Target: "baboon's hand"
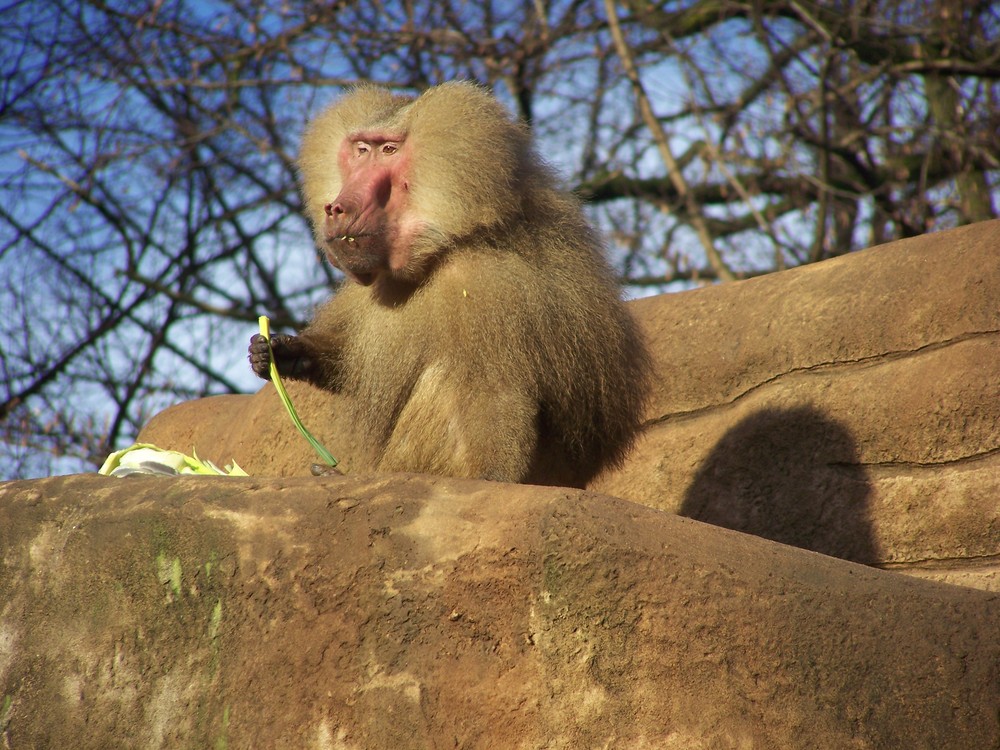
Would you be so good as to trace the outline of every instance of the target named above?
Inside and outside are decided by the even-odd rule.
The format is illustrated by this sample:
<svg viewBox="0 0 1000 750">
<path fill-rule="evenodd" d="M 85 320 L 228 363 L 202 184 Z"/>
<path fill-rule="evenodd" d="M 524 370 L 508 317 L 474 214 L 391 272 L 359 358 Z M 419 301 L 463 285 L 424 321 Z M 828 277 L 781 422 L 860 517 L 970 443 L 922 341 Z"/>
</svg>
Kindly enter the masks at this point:
<svg viewBox="0 0 1000 750">
<path fill-rule="evenodd" d="M 248 356 L 253 372 L 259 377 L 266 380 L 270 379 L 271 349 L 280 374 L 294 377 L 301 368 L 301 353 L 296 351 L 295 341 L 297 337 L 288 335 L 278 334 L 272 335 L 270 349 L 266 338 L 260 334 L 255 334 L 251 337 L 248 352 Z"/>
</svg>

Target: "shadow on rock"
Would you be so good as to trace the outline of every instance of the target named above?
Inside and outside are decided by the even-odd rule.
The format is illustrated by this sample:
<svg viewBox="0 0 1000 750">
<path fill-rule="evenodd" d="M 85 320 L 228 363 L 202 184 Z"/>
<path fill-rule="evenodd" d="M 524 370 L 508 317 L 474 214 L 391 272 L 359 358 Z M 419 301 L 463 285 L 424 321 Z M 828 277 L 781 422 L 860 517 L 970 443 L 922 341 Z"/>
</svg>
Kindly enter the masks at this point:
<svg viewBox="0 0 1000 750">
<path fill-rule="evenodd" d="M 680 515 L 855 562 L 870 564 L 879 561 L 879 552 L 870 526 L 868 508 L 871 489 L 865 470 L 859 465 L 855 445 L 849 430 L 813 408 L 768 409 L 748 417 L 727 432 L 706 459 L 686 493 Z"/>
</svg>

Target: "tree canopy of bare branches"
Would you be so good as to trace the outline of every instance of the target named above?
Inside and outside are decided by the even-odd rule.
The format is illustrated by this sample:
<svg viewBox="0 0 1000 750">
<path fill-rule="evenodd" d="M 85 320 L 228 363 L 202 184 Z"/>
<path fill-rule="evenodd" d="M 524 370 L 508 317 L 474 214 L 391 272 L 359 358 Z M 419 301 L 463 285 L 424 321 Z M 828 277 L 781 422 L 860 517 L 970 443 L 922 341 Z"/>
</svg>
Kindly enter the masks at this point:
<svg viewBox="0 0 1000 750">
<path fill-rule="evenodd" d="M 1000 10 L 995 3 L 958 0 L 754 0 L 495 0 L 319 1 L 193 0 L 14 0 L 0 6 L 0 308 L 4 330 L 0 342 L 0 478 L 89 469 L 113 448 L 129 443 L 151 414 L 176 400 L 256 388 L 244 361 L 245 342 L 259 313 L 288 328 L 299 324 L 340 279 L 317 256 L 301 212 L 293 160 L 307 118 L 351 83 L 370 80 L 409 93 L 454 77 L 479 80 L 533 127 L 541 155 L 555 165 L 609 239 L 609 253 L 633 295 L 731 280 L 822 260 L 888 240 L 994 217 L 1000 202 Z"/>
</svg>

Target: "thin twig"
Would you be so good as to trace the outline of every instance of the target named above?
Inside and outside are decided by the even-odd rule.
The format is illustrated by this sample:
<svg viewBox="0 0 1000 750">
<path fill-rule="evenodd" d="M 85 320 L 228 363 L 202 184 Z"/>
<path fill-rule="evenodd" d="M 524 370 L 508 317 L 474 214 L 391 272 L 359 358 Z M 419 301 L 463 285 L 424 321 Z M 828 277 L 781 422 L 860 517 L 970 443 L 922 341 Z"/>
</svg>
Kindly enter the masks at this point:
<svg viewBox="0 0 1000 750">
<path fill-rule="evenodd" d="M 667 169 L 669 177 L 678 195 L 683 202 L 691 223 L 705 251 L 708 261 L 722 281 L 735 281 L 735 276 L 725 263 L 714 244 L 699 206 L 691 193 L 671 151 L 667 137 L 655 114 L 641 81 L 633 57 L 621 30 L 613 0 L 604 0 L 610 30 L 617 52 L 633 88 L 643 119 L 655 142 L 661 157 Z"/>
</svg>

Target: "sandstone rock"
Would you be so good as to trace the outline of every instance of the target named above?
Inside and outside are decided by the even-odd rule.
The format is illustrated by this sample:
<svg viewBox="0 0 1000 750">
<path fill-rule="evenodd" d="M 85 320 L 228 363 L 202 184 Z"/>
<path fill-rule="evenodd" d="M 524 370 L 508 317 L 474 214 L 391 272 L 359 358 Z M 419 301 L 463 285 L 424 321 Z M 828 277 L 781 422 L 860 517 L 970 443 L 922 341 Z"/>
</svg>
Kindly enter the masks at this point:
<svg viewBox="0 0 1000 750">
<path fill-rule="evenodd" d="M 595 489 L 710 522 L 851 560 L 987 588 L 1000 589 L 1000 261 L 1000 220 L 898 242 L 814 265 L 749 281 L 636 303 L 636 313 L 646 325 L 660 359 L 660 391 L 651 424 L 634 456 L 622 470 L 594 482 Z"/>
<path fill-rule="evenodd" d="M 1000 255 L 1000 220 L 893 243 L 825 262 L 756 279 L 637 301 L 631 306 L 647 332 L 657 358 L 659 376 L 644 438 L 624 467 L 593 482 L 594 490 L 849 560 L 1000 591 Z M 140 439 L 226 463 L 234 458 L 254 475 L 305 475 L 315 456 L 293 429 L 269 384 L 255 396 L 229 396 L 181 404 L 153 418 Z M 298 385 L 291 394 L 308 425 L 349 468 L 354 459 L 351 426 L 338 422 L 338 397 Z"/>
<path fill-rule="evenodd" d="M 373 478 L 261 479 L 76 476 L 0 484 L 0 734 L 5 748 L 591 748 L 987 748 L 1000 746 L 1000 595 L 879 571 L 589 492 L 401 475 Z"/>
</svg>

